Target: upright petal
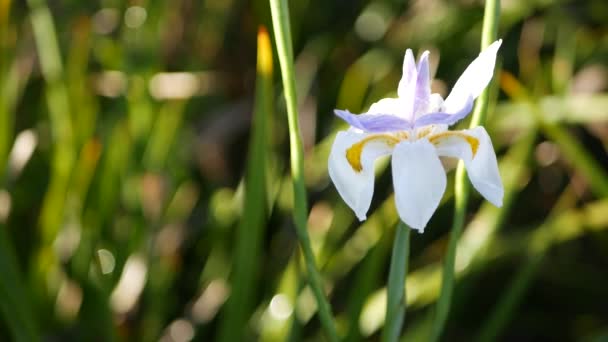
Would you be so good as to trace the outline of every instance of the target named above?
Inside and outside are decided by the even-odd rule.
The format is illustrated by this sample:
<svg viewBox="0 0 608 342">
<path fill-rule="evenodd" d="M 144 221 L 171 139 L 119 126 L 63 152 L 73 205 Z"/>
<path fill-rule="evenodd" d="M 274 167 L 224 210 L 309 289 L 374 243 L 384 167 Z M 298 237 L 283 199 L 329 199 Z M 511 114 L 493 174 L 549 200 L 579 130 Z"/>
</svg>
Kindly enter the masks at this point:
<svg viewBox="0 0 608 342">
<path fill-rule="evenodd" d="M 474 99 L 478 97 L 488 84 L 493 76 L 497 52 L 503 40 L 497 40 L 481 52 L 477 58 L 470 64 L 457 81 L 448 97 L 445 101 L 444 105 L 447 112 L 454 111 L 458 108 L 462 108 L 463 104 L 469 96 Z"/>
<path fill-rule="evenodd" d="M 413 228 L 422 232 L 439 204 L 446 187 L 446 177 L 445 172 L 432 144 L 427 139 L 421 139 L 413 142 L 405 141 L 398 144 L 393 151 L 392 162 L 392 169 L 396 206 L 401 220 Z"/>
<path fill-rule="evenodd" d="M 417 67 L 417 74 L 415 95 L 414 110 L 414 118 L 415 118 L 422 114 L 427 112 L 430 104 L 431 92 L 430 81 L 431 83 L 430 74 L 428 57 L 429 55 L 429 51 L 425 51 L 420 58 Z"/>
<path fill-rule="evenodd" d="M 436 146 L 438 155 L 443 156 L 459 158 L 464 161 L 470 181 L 478 192 L 485 198 L 493 204 L 498 207 L 502 206 L 504 191 L 499 172 L 495 153 L 489 136 L 483 127 L 476 127 L 475 129 L 441 133 L 428 139 Z"/>
<path fill-rule="evenodd" d="M 398 113 L 411 120 L 413 114 L 415 97 L 417 76 L 417 70 L 412 51 L 413 50 L 407 49 L 404 59 L 403 68 L 403 74 L 398 86 L 398 94 L 399 98 L 402 102 L 402 110 Z"/>
<path fill-rule="evenodd" d="M 397 115 L 402 109 L 401 101 L 397 98 L 384 98 L 372 104 L 367 112 L 369 114 L 388 114 Z"/>
<path fill-rule="evenodd" d="M 359 220 L 365 220 L 372 198 L 374 186 L 374 161 L 380 156 L 385 155 L 390 153 L 392 149 L 391 142 L 381 138 L 375 139 L 369 135 L 364 133 L 358 133 L 351 130 L 338 132 L 333 144 L 328 163 L 328 171 L 331 178 L 339 193 L 343 199 L 355 213 Z M 351 150 L 354 145 L 356 150 Z"/>
</svg>

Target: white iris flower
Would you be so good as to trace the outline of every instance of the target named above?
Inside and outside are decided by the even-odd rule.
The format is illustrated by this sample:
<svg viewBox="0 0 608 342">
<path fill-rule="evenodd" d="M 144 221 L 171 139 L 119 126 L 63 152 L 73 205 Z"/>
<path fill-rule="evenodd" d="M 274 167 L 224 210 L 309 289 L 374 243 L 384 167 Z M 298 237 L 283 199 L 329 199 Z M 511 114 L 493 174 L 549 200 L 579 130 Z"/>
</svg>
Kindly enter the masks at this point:
<svg viewBox="0 0 608 342">
<path fill-rule="evenodd" d="M 392 170 L 396 207 L 401 220 L 413 228 L 422 232 L 438 206 L 446 188 L 446 174 L 439 157 L 459 158 L 464 161 L 470 181 L 480 194 L 496 206 L 501 206 L 504 192 L 492 143 L 485 129 L 481 126 L 470 130 L 448 131 L 448 127 L 467 116 L 471 111 L 474 101 L 488 84 L 493 75 L 497 51 L 503 41 L 498 40 L 485 49 L 467 68 L 456 83 L 449 96 L 444 101 L 439 94 L 431 94 L 428 51 L 423 53 L 416 65 L 411 49 L 406 50 L 403 67 L 403 75 L 398 86 L 398 98 L 384 98 L 373 104 L 367 113 L 357 115 L 341 110 L 335 110 L 335 114 L 350 124 L 350 130 L 338 132 L 331 150 L 328 167 L 330 176 L 338 191 L 360 220 L 365 220 L 372 198 L 374 186 L 374 161 L 382 155 L 392 155 Z"/>
</svg>

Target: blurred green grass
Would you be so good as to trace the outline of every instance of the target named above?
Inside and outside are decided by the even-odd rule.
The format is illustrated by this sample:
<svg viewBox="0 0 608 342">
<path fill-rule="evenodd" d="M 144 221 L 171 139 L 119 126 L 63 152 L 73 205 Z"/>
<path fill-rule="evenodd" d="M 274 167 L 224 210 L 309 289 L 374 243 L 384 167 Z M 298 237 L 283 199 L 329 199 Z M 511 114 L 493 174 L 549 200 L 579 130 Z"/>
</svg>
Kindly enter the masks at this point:
<svg viewBox="0 0 608 342">
<path fill-rule="evenodd" d="M 320 340 L 323 336 L 311 290 L 303 285 L 305 272 L 291 215 L 293 207 L 284 103 L 279 73 L 265 76 L 256 71 L 257 32 L 260 25 L 271 27 L 267 1 L 81 1 L 0 0 L 0 205 L 0 340 L 245 340 Z M 516 1 L 502 1 L 499 87 L 491 91 L 487 126 L 496 147 L 506 190 L 505 207 L 496 209 L 473 194 L 456 260 L 457 284 L 443 340 L 603 341 L 608 333 L 608 275 L 608 215 L 606 209 L 608 158 L 608 8 L 604 1 Z M 478 50 L 484 3 L 477 1 L 309 1 L 290 2 L 300 122 L 305 153 L 304 171 L 309 203 L 308 226 L 313 248 L 341 335 L 350 341 L 379 338 L 379 328 L 383 325 L 385 286 L 396 217 L 386 160 L 378 164 L 375 196 L 368 220 L 360 224 L 341 200 L 327 177 L 327 156 L 335 133 L 346 126 L 331 115 L 334 107 L 359 112 L 396 88 L 404 49 L 432 50 L 433 91 L 445 94 Z M 411 235 L 410 272 L 407 277 L 408 311 L 402 339 L 422 342 L 429 337 L 429 317 L 440 288 L 440 271 L 453 215 L 453 195 L 450 189 L 424 235 Z"/>
</svg>

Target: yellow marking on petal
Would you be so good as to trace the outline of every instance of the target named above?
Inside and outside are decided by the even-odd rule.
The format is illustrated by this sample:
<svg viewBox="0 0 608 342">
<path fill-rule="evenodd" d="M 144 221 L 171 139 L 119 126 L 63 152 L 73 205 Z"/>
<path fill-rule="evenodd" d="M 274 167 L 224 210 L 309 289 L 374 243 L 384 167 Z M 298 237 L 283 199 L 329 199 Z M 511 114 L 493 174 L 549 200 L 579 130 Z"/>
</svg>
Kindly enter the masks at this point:
<svg viewBox="0 0 608 342">
<path fill-rule="evenodd" d="M 382 142 L 391 147 L 395 145 L 405 138 L 406 140 L 408 136 L 407 132 L 400 132 L 397 136 L 388 134 L 376 134 L 368 136 L 360 141 L 354 144 L 346 150 L 346 157 L 353 170 L 357 172 L 362 172 L 361 156 L 363 149 L 367 143 L 374 142 Z"/>
<path fill-rule="evenodd" d="M 472 153 L 472 157 L 475 157 L 479 146 L 479 140 L 475 137 L 462 132 L 454 131 L 444 131 L 446 132 L 439 133 L 431 136 L 429 139 L 430 143 L 436 144 L 440 141 L 445 138 L 454 137 L 458 137 L 464 139 L 469 145 L 471 149 Z"/>
<path fill-rule="evenodd" d="M 433 127 L 431 126 L 427 126 L 418 130 L 417 137 L 417 139 L 423 138 L 431 133 Z"/>
<path fill-rule="evenodd" d="M 401 140 L 405 140 L 409 139 L 409 133 L 406 131 L 400 131 L 395 133 L 396 137 L 397 137 Z"/>
</svg>

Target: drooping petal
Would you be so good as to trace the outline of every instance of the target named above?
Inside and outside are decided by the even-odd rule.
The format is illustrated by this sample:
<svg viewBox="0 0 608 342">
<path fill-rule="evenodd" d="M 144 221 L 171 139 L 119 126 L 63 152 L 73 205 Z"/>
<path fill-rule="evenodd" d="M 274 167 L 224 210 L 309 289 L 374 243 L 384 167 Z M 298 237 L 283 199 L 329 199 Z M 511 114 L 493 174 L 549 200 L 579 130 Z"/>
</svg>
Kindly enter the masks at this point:
<svg viewBox="0 0 608 342">
<path fill-rule="evenodd" d="M 404 58 L 403 67 L 403 74 L 398 86 L 398 94 L 399 98 L 402 102 L 402 110 L 398 113 L 405 118 L 412 120 L 416 91 L 417 73 L 417 69 L 411 48 L 407 50 Z"/>
<path fill-rule="evenodd" d="M 436 145 L 438 155 L 450 157 L 459 158 L 464 161 L 470 181 L 478 192 L 485 198 L 493 204 L 498 207 L 502 206 L 504 191 L 498 168 L 496 156 L 489 136 L 483 127 L 477 127 L 470 130 L 454 131 L 441 133 L 435 136 L 430 137 L 429 140 Z"/>
<path fill-rule="evenodd" d="M 380 135 L 375 136 L 350 130 L 338 132 L 333 144 L 328 161 L 328 170 L 331 179 L 343 199 L 360 220 L 365 220 L 372 198 L 374 186 L 374 162 L 378 157 L 391 153 L 393 143 L 389 137 Z"/>
<path fill-rule="evenodd" d="M 447 112 L 451 112 L 463 107 L 463 104 L 469 96 L 476 99 L 486 87 L 493 76 L 497 52 L 503 41 L 499 39 L 482 51 L 479 55 L 467 68 L 460 77 L 454 86 L 450 94 L 446 99 L 444 105 Z"/>
<path fill-rule="evenodd" d="M 466 117 L 471 112 L 473 105 L 473 99 L 470 95 L 459 109 L 453 112 L 441 112 L 429 113 L 421 116 L 416 119 L 414 123 L 414 127 L 420 127 L 433 124 L 439 124 L 452 125 Z"/>
<path fill-rule="evenodd" d="M 370 132 L 374 133 L 396 131 L 408 129 L 412 127 L 411 122 L 398 116 L 386 114 L 353 114 L 348 111 L 342 110 L 334 110 L 334 113 L 353 127 L 357 128 L 366 132 Z"/>
<path fill-rule="evenodd" d="M 425 51 L 421 56 L 417 66 L 417 75 L 414 105 L 414 117 L 416 118 L 421 114 L 427 112 L 428 108 L 429 108 L 431 95 L 430 79 L 429 60 L 428 62 L 429 51 Z"/>
<path fill-rule="evenodd" d="M 445 172 L 432 144 L 427 139 L 422 139 L 411 142 L 405 141 L 398 144 L 393 151 L 392 160 L 392 169 L 396 206 L 401 220 L 410 226 L 422 232 L 439 204 L 446 187 L 446 177 Z"/>
</svg>

